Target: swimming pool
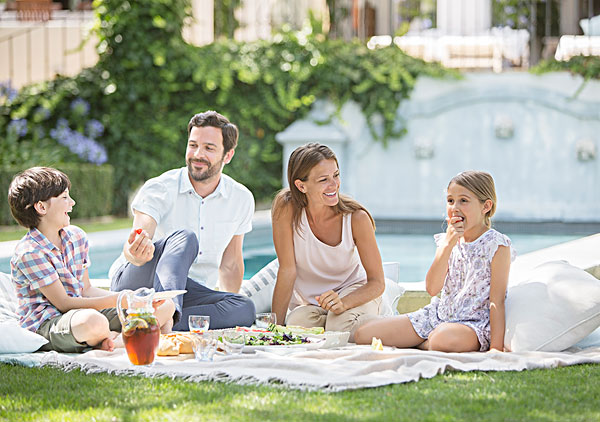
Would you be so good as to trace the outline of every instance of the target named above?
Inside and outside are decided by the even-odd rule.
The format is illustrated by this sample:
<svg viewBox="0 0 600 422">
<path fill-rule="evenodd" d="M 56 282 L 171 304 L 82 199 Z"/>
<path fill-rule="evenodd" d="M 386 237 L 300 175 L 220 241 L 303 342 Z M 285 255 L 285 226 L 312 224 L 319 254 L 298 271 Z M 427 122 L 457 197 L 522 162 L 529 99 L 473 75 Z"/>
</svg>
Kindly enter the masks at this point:
<svg viewBox="0 0 600 422">
<path fill-rule="evenodd" d="M 435 254 L 435 246 L 432 235 L 426 234 L 395 234 L 377 233 L 377 240 L 383 261 L 394 261 L 400 263 L 400 282 L 413 282 L 423 280 Z M 275 257 L 275 253 L 269 229 L 253 236 L 249 236 L 244 246 L 244 255 L 245 269 L 244 278 L 248 279 L 263 267 Z M 90 270 L 90 278 L 107 278 L 110 265 L 120 254 L 123 242 L 116 238 L 113 242 L 92 243 L 90 250 L 90 259 L 92 263 Z M 575 235 L 548 235 L 514 234 L 506 233 L 511 239 L 518 254 L 523 254 L 582 237 Z M 0 258 L 0 271 L 10 273 L 9 258 Z"/>
</svg>

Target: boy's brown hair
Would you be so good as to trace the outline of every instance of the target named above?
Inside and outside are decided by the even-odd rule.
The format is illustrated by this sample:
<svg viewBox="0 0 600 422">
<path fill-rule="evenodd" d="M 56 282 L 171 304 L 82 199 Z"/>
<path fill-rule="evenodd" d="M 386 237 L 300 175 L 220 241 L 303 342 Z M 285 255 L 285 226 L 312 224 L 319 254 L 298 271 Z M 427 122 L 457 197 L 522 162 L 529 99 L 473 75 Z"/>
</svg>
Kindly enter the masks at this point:
<svg viewBox="0 0 600 422">
<path fill-rule="evenodd" d="M 46 167 L 32 167 L 16 175 L 11 182 L 8 192 L 8 200 L 12 216 L 22 226 L 30 229 L 35 228 L 40 224 L 40 216 L 33 206 L 39 201 L 46 201 L 51 198 L 58 196 L 71 187 L 70 181 L 67 175 L 57 169 Z"/>
</svg>

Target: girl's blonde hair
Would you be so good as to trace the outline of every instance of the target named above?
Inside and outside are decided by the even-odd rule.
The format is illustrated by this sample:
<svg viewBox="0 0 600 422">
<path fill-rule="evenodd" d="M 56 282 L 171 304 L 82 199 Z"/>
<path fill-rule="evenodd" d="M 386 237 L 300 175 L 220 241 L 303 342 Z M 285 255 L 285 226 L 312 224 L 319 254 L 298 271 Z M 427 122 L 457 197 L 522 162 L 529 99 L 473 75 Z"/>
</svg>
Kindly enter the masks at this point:
<svg viewBox="0 0 600 422">
<path fill-rule="evenodd" d="M 448 189 L 452 183 L 462 186 L 470 191 L 483 203 L 488 200 L 492 201 L 492 206 L 484 217 L 484 224 L 489 228 L 491 228 L 491 219 L 496 210 L 497 199 L 494 180 L 489 173 L 480 171 L 465 171 L 452 178 L 448 185 Z"/>
<path fill-rule="evenodd" d="M 279 191 L 273 202 L 272 213 L 275 218 L 281 214 L 288 203 L 292 205 L 292 222 L 294 230 L 298 230 L 302 210 L 308 205 L 306 195 L 297 188 L 294 182 L 298 179 L 305 182 L 308 178 L 309 174 L 313 167 L 323 160 L 333 159 L 339 169 L 339 164 L 333 151 L 325 145 L 317 143 L 309 143 L 297 148 L 291 153 L 288 163 L 287 171 L 288 187 Z M 344 195 L 339 195 L 338 203 L 333 207 L 334 211 L 339 214 L 347 214 L 359 210 L 364 210 L 368 215 L 375 229 L 375 223 L 369 212 L 360 204 L 356 201 Z"/>
</svg>

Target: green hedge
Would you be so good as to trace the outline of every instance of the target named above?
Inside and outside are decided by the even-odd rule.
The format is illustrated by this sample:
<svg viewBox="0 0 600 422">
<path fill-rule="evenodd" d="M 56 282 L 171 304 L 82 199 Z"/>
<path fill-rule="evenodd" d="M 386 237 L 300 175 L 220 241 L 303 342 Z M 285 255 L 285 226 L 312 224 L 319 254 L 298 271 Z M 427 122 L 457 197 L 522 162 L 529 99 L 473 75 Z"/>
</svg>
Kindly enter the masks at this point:
<svg viewBox="0 0 600 422">
<path fill-rule="evenodd" d="M 600 79 L 600 57 L 596 56 L 587 56 L 579 55 L 571 58 L 567 61 L 558 61 L 554 59 L 545 60 L 541 62 L 536 66 L 531 69 L 531 72 L 538 74 L 542 74 L 548 72 L 554 72 L 567 71 L 573 74 L 582 76 L 585 81 L 593 79 Z"/>
<path fill-rule="evenodd" d="M 109 165 L 98 166 L 87 164 L 58 164 L 57 168 L 67 174 L 71 181 L 71 196 L 77 202 L 71 214 L 71 218 L 86 218 L 109 215 L 113 205 L 113 193 L 114 171 L 113 167 Z M 8 188 L 14 176 L 26 168 L 13 166 L 11 167 L 0 168 L 0 185 L 4 193 L 3 199 L 0 203 L 0 225 L 17 224 L 11 215 L 7 199 Z"/>
</svg>

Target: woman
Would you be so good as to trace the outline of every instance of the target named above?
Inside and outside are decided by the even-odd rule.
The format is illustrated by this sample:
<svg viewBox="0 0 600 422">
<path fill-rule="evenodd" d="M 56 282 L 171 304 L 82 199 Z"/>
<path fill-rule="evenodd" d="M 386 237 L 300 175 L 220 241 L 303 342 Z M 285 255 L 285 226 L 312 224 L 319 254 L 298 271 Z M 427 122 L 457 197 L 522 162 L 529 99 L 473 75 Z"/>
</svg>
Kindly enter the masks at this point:
<svg viewBox="0 0 600 422">
<path fill-rule="evenodd" d="M 375 227 L 373 219 L 366 209 L 354 200 L 339 194 L 340 182 L 339 168 L 336 156 L 329 147 L 315 143 L 310 143 L 298 148 L 291 154 L 288 165 L 288 187 L 279 192 L 273 203 L 272 218 L 274 246 L 280 264 L 271 307 L 279 322 L 308 327 L 320 326 L 333 331 L 353 331 L 360 323 L 378 315 L 385 284 L 382 263 L 375 237 Z"/>
</svg>

